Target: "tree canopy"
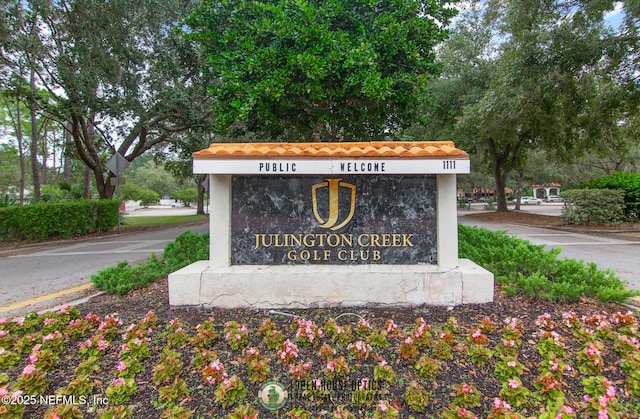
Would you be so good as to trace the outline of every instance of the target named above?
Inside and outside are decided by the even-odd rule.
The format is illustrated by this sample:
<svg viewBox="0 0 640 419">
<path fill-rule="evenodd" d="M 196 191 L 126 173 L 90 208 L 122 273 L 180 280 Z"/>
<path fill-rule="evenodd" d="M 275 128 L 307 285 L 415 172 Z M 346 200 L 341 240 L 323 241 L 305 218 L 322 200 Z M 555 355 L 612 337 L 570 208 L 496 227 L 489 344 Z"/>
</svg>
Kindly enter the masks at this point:
<svg viewBox="0 0 640 419">
<path fill-rule="evenodd" d="M 81 159 L 93 174 L 99 197 L 111 197 L 114 191 L 105 163 L 116 151 L 131 161 L 148 151 L 164 147 L 192 128 L 210 124 L 210 98 L 200 80 L 202 66 L 198 49 L 183 38 L 177 27 L 180 21 L 192 11 L 194 2 L 131 0 L 108 2 L 94 0 L 26 1 L 13 0 L 3 5 L 10 18 L 7 23 L 11 35 L 5 46 L 3 70 L 17 80 L 12 85 L 33 82 L 49 91 L 47 100 L 29 100 L 29 107 L 54 119 L 70 133 L 75 157 Z"/>
<path fill-rule="evenodd" d="M 213 113 L 216 119 L 218 132 L 230 136 L 242 135 L 248 131 L 272 140 L 310 141 L 368 140 L 395 132 L 418 119 L 423 92 L 428 80 L 438 72 L 434 49 L 447 35 L 446 27 L 456 13 L 448 1 L 394 0 L 264 0 L 254 1 L 232 0 L 205 0 L 188 19 L 189 37 L 199 42 L 206 53 L 209 90 L 214 97 Z"/>
<path fill-rule="evenodd" d="M 603 149 L 608 138 L 603 134 L 623 122 L 632 120 L 629 116 L 637 113 L 637 102 L 631 99 L 638 86 L 626 67 L 638 42 L 634 36 L 622 36 L 604 25 L 603 14 L 614 7 L 613 2 L 590 1 L 580 2 L 541 2 L 537 0 L 491 1 L 479 4 L 466 14 L 442 49 L 443 76 L 429 86 L 431 102 L 427 110 L 426 132 L 434 139 L 453 136 L 465 149 L 482 154 L 484 162 L 494 176 L 498 209 L 506 210 L 505 186 L 509 175 L 514 171 L 521 170 L 528 153 L 538 148 L 550 150 L 553 156 L 567 161 L 595 148 Z M 608 99 L 614 90 L 619 98 L 615 101 Z"/>
</svg>

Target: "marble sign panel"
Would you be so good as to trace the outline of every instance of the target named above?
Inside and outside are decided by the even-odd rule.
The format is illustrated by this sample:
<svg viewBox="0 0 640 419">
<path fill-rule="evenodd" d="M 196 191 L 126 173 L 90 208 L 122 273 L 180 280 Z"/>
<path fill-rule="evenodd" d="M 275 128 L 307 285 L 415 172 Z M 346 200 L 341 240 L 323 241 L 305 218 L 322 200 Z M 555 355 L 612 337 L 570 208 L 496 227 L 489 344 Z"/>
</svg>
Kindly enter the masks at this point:
<svg viewBox="0 0 640 419">
<path fill-rule="evenodd" d="M 253 176 L 232 176 L 232 208 L 231 243 L 232 265 L 325 264 L 437 264 L 436 201 L 436 175 L 380 176 Z"/>
</svg>

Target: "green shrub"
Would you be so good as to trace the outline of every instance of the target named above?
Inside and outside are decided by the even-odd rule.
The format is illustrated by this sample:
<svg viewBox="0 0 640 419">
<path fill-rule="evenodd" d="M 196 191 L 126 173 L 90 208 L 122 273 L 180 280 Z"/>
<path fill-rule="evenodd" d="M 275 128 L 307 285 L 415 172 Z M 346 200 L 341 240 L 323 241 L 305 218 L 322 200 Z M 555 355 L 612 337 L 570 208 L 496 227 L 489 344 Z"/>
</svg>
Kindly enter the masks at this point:
<svg viewBox="0 0 640 419">
<path fill-rule="evenodd" d="M 144 207 L 148 207 L 149 205 L 156 204 L 160 201 L 160 196 L 157 192 L 150 190 L 148 190 L 144 189 L 146 190 L 141 190 L 139 194 L 140 204 Z"/>
<path fill-rule="evenodd" d="M 67 238 L 84 235 L 94 232 L 107 231 L 117 225 L 118 209 L 118 202 L 113 200 L 75 200 L 71 201 L 59 201 L 26 205 L 18 205 L 0 208 L 0 240 L 4 241 L 17 240 L 44 240 L 54 238 Z"/>
<path fill-rule="evenodd" d="M 174 192 L 172 198 L 176 200 L 185 204 L 185 206 L 189 206 L 191 203 L 196 201 L 198 197 L 198 192 L 196 188 L 190 187 L 186 187 Z"/>
<path fill-rule="evenodd" d="M 5 194 L 4 196 L 0 196 L 0 208 L 5 207 L 12 206 L 20 204 L 20 201 L 15 197 L 8 195 L 10 194 Z"/>
<path fill-rule="evenodd" d="M 525 240 L 509 236 L 503 232 L 493 232 L 485 229 L 459 225 L 459 257 L 469 259 L 493 273 L 497 281 L 509 295 L 525 295 L 550 301 L 567 302 L 577 301 L 583 297 L 592 297 L 604 302 L 622 302 L 640 292 L 625 289 L 626 283 L 619 278 L 610 270 L 599 270 L 595 264 L 571 259 L 558 259 L 559 249 L 545 250 L 544 245 L 535 245 Z"/>
<path fill-rule="evenodd" d="M 190 231 L 186 231 L 180 235 L 172 242 L 167 245 L 163 254 L 163 258 L 169 267 L 175 271 L 190 264 L 200 260 L 209 260 L 209 234 L 196 234 Z"/>
<path fill-rule="evenodd" d="M 565 200 L 563 211 L 563 218 L 568 224 L 585 225 L 603 225 L 610 224 L 614 225 L 623 221 L 624 217 L 624 194 L 621 190 L 605 189 L 581 189 L 579 190 L 571 190 L 563 192 L 563 197 Z"/>
<path fill-rule="evenodd" d="M 610 174 L 584 183 L 581 187 L 592 189 L 612 189 L 621 191 L 624 196 L 624 217 L 629 220 L 635 220 L 640 219 L 640 173 L 632 172 L 615 172 Z"/>
<path fill-rule="evenodd" d="M 150 283 L 199 260 L 205 260 L 209 258 L 209 234 L 197 235 L 190 231 L 186 231 L 180 235 L 172 242 L 167 245 L 160 260 L 154 254 L 144 263 L 132 266 L 126 261 L 118 262 L 117 266 L 105 268 L 90 278 L 96 289 L 103 290 L 110 294 L 119 294 L 123 295 L 134 289 L 146 287 Z"/>
<path fill-rule="evenodd" d="M 599 270 L 595 264 L 569 259 L 558 259 L 559 249 L 545 250 L 544 245 L 535 245 L 525 240 L 509 236 L 503 232 L 493 232 L 485 229 L 459 225 L 459 253 L 461 258 L 467 258 L 494 273 L 496 280 L 506 292 L 512 295 L 523 295 L 558 302 L 572 302 L 584 297 L 592 297 L 604 302 L 622 302 L 640 292 L 625 289 L 625 283 L 610 270 Z M 115 267 L 106 268 L 91 278 L 96 288 L 112 293 L 124 294 L 132 289 L 143 287 L 149 283 L 196 261 L 209 259 L 209 234 L 199 235 L 187 230 L 167 245 L 161 259 L 153 257 L 146 263 L 134 267 L 125 262 L 121 262 Z"/>
<path fill-rule="evenodd" d="M 118 294 L 123 295 L 134 289 L 146 287 L 149 283 L 170 273 L 163 261 L 158 259 L 153 254 L 145 264 L 141 264 L 134 266 L 129 265 L 127 261 L 118 262 L 117 266 L 113 267 L 108 267 L 91 276 L 90 278 L 96 289 L 103 290 L 110 294 Z"/>
</svg>

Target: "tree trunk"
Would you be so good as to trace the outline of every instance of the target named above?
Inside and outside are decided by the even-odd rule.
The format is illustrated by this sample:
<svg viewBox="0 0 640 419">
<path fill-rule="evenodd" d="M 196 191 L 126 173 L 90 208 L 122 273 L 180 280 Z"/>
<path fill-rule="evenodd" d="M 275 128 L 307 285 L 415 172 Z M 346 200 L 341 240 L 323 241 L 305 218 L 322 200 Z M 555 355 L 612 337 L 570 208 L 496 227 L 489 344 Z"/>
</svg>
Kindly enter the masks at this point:
<svg viewBox="0 0 640 419">
<path fill-rule="evenodd" d="M 506 195 L 505 191 L 506 185 L 506 177 L 502 175 L 499 171 L 494 171 L 495 188 L 496 210 L 504 212 L 508 210 L 506 202 Z"/>
<path fill-rule="evenodd" d="M 40 179 L 42 183 L 46 185 L 48 182 L 47 176 L 49 171 L 47 169 L 48 161 L 47 138 L 48 134 L 46 128 L 43 133 L 44 135 L 38 137 L 43 141 L 40 141 L 41 150 L 42 162 L 40 169 L 41 171 L 41 175 Z"/>
<path fill-rule="evenodd" d="M 490 138 L 487 142 L 491 151 L 492 161 L 492 170 L 496 187 L 496 192 L 495 192 L 497 211 L 508 211 L 505 188 L 509 173 L 516 168 L 520 150 L 522 145 L 526 143 L 523 139 L 519 138 L 517 142 L 507 144 L 502 147 Z"/>
<path fill-rule="evenodd" d="M 91 197 L 91 178 L 92 173 L 91 169 L 87 166 L 85 166 L 84 174 L 83 191 L 83 198 L 88 199 L 92 198 Z"/>
<path fill-rule="evenodd" d="M 196 180 L 198 183 L 197 192 L 198 190 L 197 205 L 197 214 L 205 214 L 204 209 L 204 198 L 207 188 L 204 187 L 202 183 L 206 180 L 208 183 L 208 175 L 202 175 L 196 176 Z"/>
<path fill-rule="evenodd" d="M 35 71 L 32 67 L 30 74 L 30 94 L 32 95 L 30 107 L 31 125 L 31 144 L 30 148 L 32 176 L 32 183 L 34 188 L 33 195 L 33 200 L 38 203 L 41 199 L 41 189 L 38 162 L 38 127 L 35 101 L 33 98 L 36 93 Z"/>
<path fill-rule="evenodd" d="M 313 142 L 318 142 L 322 139 L 320 137 L 323 125 L 323 121 L 317 121 L 313 129 L 311 140 Z"/>
<path fill-rule="evenodd" d="M 520 170 L 518 174 L 518 179 L 516 192 L 515 196 L 516 202 L 515 206 L 515 210 L 518 211 L 521 209 L 521 204 L 520 200 L 522 196 L 524 177 L 524 171 Z"/>
<path fill-rule="evenodd" d="M 25 195 L 26 173 L 26 162 L 24 150 L 24 138 L 22 130 L 22 116 L 20 108 L 20 103 L 18 99 L 16 99 L 16 118 L 14 122 L 16 133 L 17 140 L 18 144 L 19 160 L 20 164 L 20 175 L 19 194 L 20 204 L 24 204 Z"/>
<path fill-rule="evenodd" d="M 83 191 L 83 197 L 88 199 L 91 198 L 91 177 L 92 171 L 89 166 L 85 166 L 84 176 Z M 92 138 L 95 132 L 95 129 L 93 123 L 88 123 L 86 129 L 86 134 L 88 138 Z"/>
<path fill-rule="evenodd" d="M 494 143 L 491 139 L 492 159 L 492 171 L 495 184 L 496 211 L 508 211 L 505 192 L 506 182 L 508 172 L 504 171 L 505 153 L 498 153 Z"/>
<path fill-rule="evenodd" d="M 71 132 L 70 122 L 65 123 L 64 136 L 65 151 L 64 152 L 64 161 L 63 176 L 65 180 L 69 183 L 71 183 L 71 168 L 72 160 L 70 156 L 70 150 L 72 150 L 73 144 L 73 140 L 71 136 Z"/>
</svg>

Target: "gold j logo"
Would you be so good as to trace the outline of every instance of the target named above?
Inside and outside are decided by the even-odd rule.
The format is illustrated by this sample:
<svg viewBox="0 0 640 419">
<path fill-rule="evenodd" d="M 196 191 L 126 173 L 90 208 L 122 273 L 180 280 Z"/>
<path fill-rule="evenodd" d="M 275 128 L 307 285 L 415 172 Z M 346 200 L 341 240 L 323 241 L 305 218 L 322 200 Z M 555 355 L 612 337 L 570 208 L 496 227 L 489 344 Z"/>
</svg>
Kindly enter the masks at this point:
<svg viewBox="0 0 640 419">
<path fill-rule="evenodd" d="M 350 221 L 354 214 L 355 208 L 355 202 L 356 186 L 349 183 L 343 182 L 338 178 L 330 178 L 325 181 L 312 186 L 312 195 L 313 211 L 315 216 L 321 227 L 333 230 L 337 230 L 343 227 Z M 349 213 L 344 220 L 339 221 L 339 204 L 340 188 L 346 188 L 350 195 Z M 318 209 L 317 191 L 322 188 L 328 188 L 328 215 L 326 219 L 321 216 Z"/>
</svg>

